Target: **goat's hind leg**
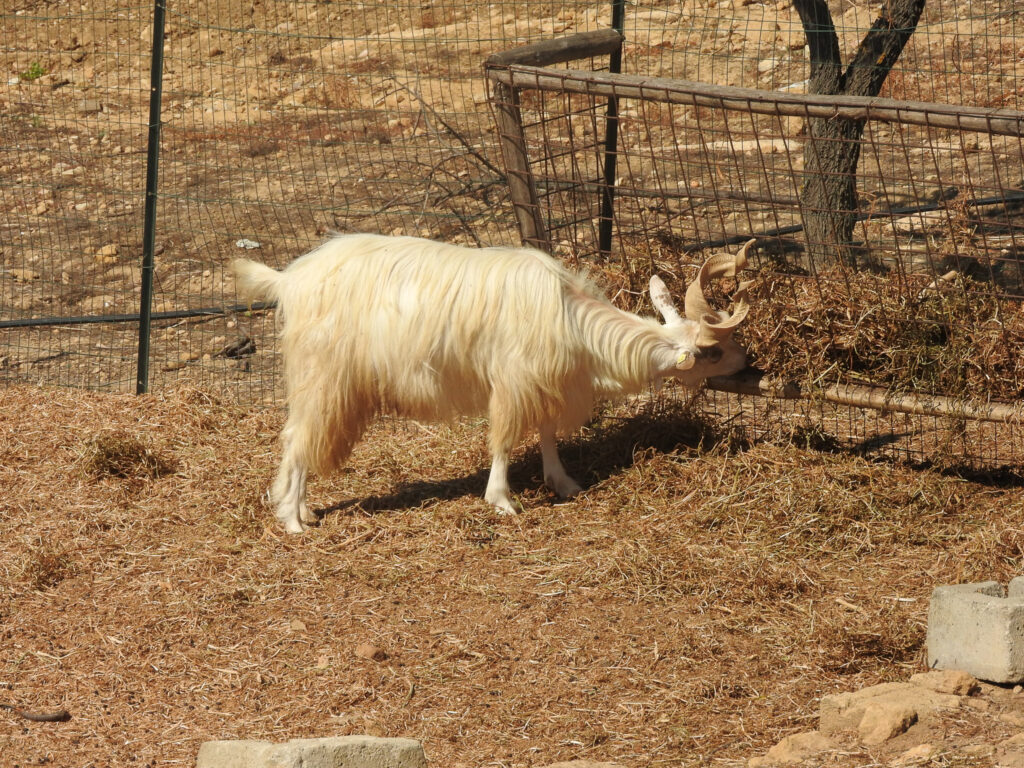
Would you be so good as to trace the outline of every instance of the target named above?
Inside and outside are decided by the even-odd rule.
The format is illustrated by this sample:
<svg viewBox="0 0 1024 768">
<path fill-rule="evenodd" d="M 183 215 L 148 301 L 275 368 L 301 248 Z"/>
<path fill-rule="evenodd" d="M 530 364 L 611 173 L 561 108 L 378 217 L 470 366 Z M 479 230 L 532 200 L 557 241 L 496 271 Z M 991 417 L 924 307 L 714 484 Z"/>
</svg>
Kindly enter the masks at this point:
<svg viewBox="0 0 1024 768">
<path fill-rule="evenodd" d="M 305 524 L 314 522 L 319 518 L 309 510 L 305 499 L 308 472 L 308 468 L 300 456 L 289 430 L 286 429 L 284 443 L 282 460 L 277 477 L 271 489 L 271 500 L 275 507 L 275 514 L 288 533 L 302 533 L 305 529 Z"/>
<path fill-rule="evenodd" d="M 557 448 L 556 433 L 553 424 L 548 423 L 539 426 L 540 444 L 543 467 L 544 483 L 561 498 L 570 498 L 580 493 L 583 489 L 572 477 L 568 475 L 560 459 Z"/>
</svg>

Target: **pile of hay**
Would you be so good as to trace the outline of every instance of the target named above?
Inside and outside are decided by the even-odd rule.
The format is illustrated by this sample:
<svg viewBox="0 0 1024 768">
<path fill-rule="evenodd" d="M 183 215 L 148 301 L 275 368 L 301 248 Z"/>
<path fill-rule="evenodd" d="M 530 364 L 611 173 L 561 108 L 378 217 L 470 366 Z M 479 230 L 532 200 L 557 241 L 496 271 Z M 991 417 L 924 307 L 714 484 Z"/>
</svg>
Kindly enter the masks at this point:
<svg viewBox="0 0 1024 768">
<path fill-rule="evenodd" d="M 742 336 L 750 352 L 752 363 L 773 377 L 818 386 L 844 382 L 864 383 L 884 387 L 894 392 L 924 392 L 959 398 L 1012 401 L 1024 394 L 1024 357 L 1020 353 L 1024 339 L 1024 314 L 1019 303 L 998 298 L 991 287 L 959 275 L 935 282 L 927 275 L 873 274 L 836 268 L 812 277 L 784 275 L 762 270 L 751 291 L 754 308 L 742 327 Z"/>
</svg>

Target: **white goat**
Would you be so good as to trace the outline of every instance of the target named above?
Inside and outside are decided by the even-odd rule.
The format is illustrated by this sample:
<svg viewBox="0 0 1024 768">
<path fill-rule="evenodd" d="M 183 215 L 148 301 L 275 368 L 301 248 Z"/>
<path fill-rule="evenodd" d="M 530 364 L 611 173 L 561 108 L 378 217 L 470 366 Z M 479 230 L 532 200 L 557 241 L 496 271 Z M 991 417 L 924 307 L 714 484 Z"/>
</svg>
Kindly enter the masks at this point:
<svg viewBox="0 0 1024 768">
<path fill-rule="evenodd" d="M 527 430 L 538 429 L 545 483 L 562 498 L 577 494 L 582 488 L 567 474 L 557 454 L 556 433 L 574 431 L 585 423 L 597 398 L 640 391 L 651 382 L 670 376 L 695 386 L 708 376 L 732 374 L 745 366 L 745 352 L 731 336 L 748 311 L 745 283 L 737 288 L 734 314 L 713 311 L 703 296 L 708 279 L 732 276 L 746 263 L 745 253 L 712 255 L 686 293 L 685 318 L 679 315 L 662 280 L 651 277 L 651 298 L 666 324 L 616 309 L 588 280 L 571 272 L 543 252 L 526 248 L 467 248 L 410 237 L 352 234 L 333 237 L 280 272 L 246 259 L 232 264 L 238 291 L 247 298 L 277 301 L 289 412 L 283 432 L 283 459 L 271 493 L 277 516 L 288 532 L 298 533 L 316 519 L 304 502 L 307 472 L 328 473 L 345 460 L 371 419 L 383 411 L 419 420 L 444 420 L 459 415 L 488 415 L 492 464 L 484 498 L 504 512 L 515 512 L 507 480 L 509 453 Z"/>
</svg>

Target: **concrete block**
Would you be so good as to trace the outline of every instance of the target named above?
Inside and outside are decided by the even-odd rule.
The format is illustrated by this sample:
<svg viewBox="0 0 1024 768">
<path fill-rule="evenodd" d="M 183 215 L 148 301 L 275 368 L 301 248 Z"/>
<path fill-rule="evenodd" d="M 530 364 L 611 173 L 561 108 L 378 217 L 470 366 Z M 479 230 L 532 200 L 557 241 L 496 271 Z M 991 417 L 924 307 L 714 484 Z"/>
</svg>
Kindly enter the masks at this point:
<svg viewBox="0 0 1024 768">
<path fill-rule="evenodd" d="M 205 742 L 200 747 L 196 768 L 427 768 L 427 761 L 420 742 L 410 739 L 363 736 L 345 736 L 329 738 L 293 739 L 283 743 L 253 740 L 226 740 Z"/>
<path fill-rule="evenodd" d="M 995 581 L 937 587 L 933 590 L 929 611 L 927 638 L 928 666 L 932 669 L 961 669 L 979 679 L 995 683 L 1024 683 L 1024 577 L 1017 577 L 1010 582 L 1008 591 Z"/>
</svg>

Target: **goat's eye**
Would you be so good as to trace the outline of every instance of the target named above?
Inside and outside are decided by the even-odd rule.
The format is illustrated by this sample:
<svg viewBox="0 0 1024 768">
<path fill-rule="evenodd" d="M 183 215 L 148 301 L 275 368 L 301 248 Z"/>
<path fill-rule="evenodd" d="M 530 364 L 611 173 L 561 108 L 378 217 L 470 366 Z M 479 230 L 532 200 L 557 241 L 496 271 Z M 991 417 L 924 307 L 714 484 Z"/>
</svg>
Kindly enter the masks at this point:
<svg viewBox="0 0 1024 768">
<path fill-rule="evenodd" d="M 715 346 L 701 350 L 699 356 L 705 361 L 713 364 L 720 361 L 723 353 L 720 347 Z"/>
</svg>

